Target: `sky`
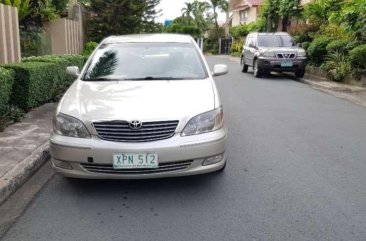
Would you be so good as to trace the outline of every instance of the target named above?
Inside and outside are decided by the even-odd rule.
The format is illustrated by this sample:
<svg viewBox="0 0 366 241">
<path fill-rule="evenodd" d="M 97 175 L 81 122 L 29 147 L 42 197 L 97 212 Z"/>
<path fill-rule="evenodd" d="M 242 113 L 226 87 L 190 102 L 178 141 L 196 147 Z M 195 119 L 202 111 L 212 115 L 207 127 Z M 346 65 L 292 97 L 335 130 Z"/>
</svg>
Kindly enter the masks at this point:
<svg viewBox="0 0 366 241">
<path fill-rule="evenodd" d="M 177 17 L 181 16 L 181 9 L 184 8 L 185 4 L 185 2 L 193 2 L 193 0 L 161 0 L 160 4 L 158 7 L 158 9 L 162 9 L 162 16 L 158 18 L 157 19 L 158 22 L 163 22 L 167 19 L 172 20 Z M 220 21 L 225 21 L 225 13 L 220 13 L 219 18 Z"/>
</svg>

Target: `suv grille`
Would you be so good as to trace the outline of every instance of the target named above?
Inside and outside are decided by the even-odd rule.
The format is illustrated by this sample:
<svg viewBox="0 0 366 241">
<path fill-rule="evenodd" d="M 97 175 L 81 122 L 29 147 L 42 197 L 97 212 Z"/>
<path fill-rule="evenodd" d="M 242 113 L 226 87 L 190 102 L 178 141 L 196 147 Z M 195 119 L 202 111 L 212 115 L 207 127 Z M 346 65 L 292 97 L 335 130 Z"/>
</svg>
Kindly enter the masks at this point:
<svg viewBox="0 0 366 241">
<path fill-rule="evenodd" d="M 125 121 L 109 121 L 105 122 L 94 122 L 93 125 L 97 132 L 99 137 L 104 140 L 110 141 L 121 142 L 144 142 L 160 140 L 169 138 L 173 136 L 178 125 L 179 121 L 170 121 L 150 122 L 146 122 L 142 123 L 142 127 L 139 129 L 134 129 L 130 128 L 129 122 Z"/>
<path fill-rule="evenodd" d="M 150 169 L 115 169 L 114 170 L 113 165 L 107 164 L 99 164 L 85 163 L 81 163 L 81 166 L 90 172 L 108 174 L 149 174 L 167 172 L 173 171 L 182 170 L 189 167 L 192 163 L 194 161 L 190 160 L 188 161 L 184 161 L 165 163 L 160 163 L 158 168 Z"/>
<path fill-rule="evenodd" d="M 284 59 L 293 59 L 295 58 L 295 54 L 291 53 L 279 53 L 278 55 L 277 53 L 277 58 Z"/>
</svg>

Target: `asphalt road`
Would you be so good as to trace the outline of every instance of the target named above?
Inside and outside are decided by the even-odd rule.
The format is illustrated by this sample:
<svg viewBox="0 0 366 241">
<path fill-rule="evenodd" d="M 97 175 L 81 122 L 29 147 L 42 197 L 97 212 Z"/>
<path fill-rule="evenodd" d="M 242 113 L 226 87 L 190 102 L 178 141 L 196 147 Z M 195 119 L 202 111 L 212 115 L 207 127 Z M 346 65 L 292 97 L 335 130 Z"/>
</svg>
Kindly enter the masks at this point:
<svg viewBox="0 0 366 241">
<path fill-rule="evenodd" d="M 165 240 L 170 241 L 193 240 L 250 240 L 306 241 L 315 240 L 366 240 L 366 109 L 351 103 L 316 90 L 287 78 L 273 76 L 256 80 L 251 73 L 243 74 L 236 63 L 223 58 L 209 57 L 210 64 L 225 63 L 229 65 L 230 74 L 216 79 L 223 99 L 229 133 L 228 146 L 228 166 L 224 173 L 185 178 L 141 181 L 71 181 L 56 175 L 36 198 L 25 213 L 4 237 L 4 241 L 26 241 L 117 240 Z"/>
</svg>

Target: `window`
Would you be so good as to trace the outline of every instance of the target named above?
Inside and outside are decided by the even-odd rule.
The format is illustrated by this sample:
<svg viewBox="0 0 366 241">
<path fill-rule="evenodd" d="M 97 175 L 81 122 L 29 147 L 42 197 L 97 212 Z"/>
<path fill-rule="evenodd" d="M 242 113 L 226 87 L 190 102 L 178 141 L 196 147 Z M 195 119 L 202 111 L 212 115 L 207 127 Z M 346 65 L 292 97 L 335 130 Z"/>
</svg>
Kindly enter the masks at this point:
<svg viewBox="0 0 366 241">
<path fill-rule="evenodd" d="M 259 35 L 258 38 L 258 46 L 261 47 L 290 47 L 295 45 L 291 37 L 287 35 Z"/>
<path fill-rule="evenodd" d="M 240 23 L 245 23 L 248 19 L 248 10 L 243 10 L 239 12 L 240 18 Z"/>
<path fill-rule="evenodd" d="M 108 80 L 133 80 L 176 79 L 203 79 L 208 77 L 204 67 L 203 62 L 196 48 L 192 44 L 180 43 L 119 43 L 117 44 L 109 44 L 98 49 L 90 63 L 84 76 L 83 80 L 87 81 Z"/>
</svg>

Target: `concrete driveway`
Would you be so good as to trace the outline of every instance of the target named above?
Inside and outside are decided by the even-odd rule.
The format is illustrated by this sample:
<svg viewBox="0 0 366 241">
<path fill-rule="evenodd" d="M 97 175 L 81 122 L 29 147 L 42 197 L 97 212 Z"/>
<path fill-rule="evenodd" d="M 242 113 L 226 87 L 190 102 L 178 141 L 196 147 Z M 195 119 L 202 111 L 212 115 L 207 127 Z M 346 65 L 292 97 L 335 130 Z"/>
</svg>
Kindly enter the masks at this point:
<svg viewBox="0 0 366 241">
<path fill-rule="evenodd" d="M 104 240 L 165 240 L 169 241 L 204 240 L 294 241 L 325 240 L 366 240 L 366 109 L 351 103 L 316 90 L 287 78 L 273 76 L 256 80 L 251 73 L 243 74 L 236 62 L 221 57 L 208 57 L 210 65 L 225 63 L 229 65 L 230 73 L 216 79 L 221 92 L 229 131 L 228 148 L 228 166 L 224 173 L 185 178 L 141 181 L 104 181 L 70 180 L 57 176 L 51 180 L 5 237 L 4 241 L 18 240 L 36 241 Z"/>
</svg>

